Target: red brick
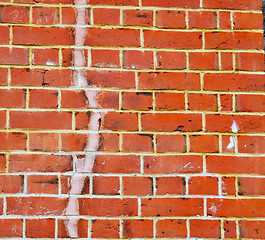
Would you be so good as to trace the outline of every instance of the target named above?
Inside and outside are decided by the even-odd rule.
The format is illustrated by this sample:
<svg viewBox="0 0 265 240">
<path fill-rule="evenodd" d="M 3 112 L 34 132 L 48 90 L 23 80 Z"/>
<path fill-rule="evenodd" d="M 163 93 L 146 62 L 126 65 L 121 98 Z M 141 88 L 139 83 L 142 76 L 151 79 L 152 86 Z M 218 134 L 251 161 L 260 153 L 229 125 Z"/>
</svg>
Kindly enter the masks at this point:
<svg viewBox="0 0 265 240">
<path fill-rule="evenodd" d="M 153 135 L 149 134 L 123 134 L 123 151 L 126 152 L 153 152 Z"/>
<path fill-rule="evenodd" d="M 124 25 L 139 26 L 153 26 L 153 11 L 151 10 L 124 10 L 123 13 L 123 19 Z"/>
<path fill-rule="evenodd" d="M 182 135 L 166 135 L 158 134 L 160 135 L 156 135 L 156 142 L 157 152 L 185 152 L 186 150 L 186 137 Z M 175 144 L 172 144 L 173 143 Z"/>
<path fill-rule="evenodd" d="M 87 238 L 88 228 L 88 220 L 82 219 L 78 218 L 80 219 L 77 219 L 77 226 L 76 224 L 77 230 L 78 234 L 77 232 L 79 238 Z M 61 238 L 69 238 L 69 235 L 65 226 L 65 220 L 61 219 L 58 219 L 58 237 Z"/>
<path fill-rule="evenodd" d="M 132 6 L 138 6 L 138 0 L 114 0 L 116 1 L 110 0 L 90 0 L 90 4 L 93 5 L 115 5 L 119 6 L 120 5 L 125 6 L 123 5 Z"/>
<path fill-rule="evenodd" d="M 58 178 L 57 176 L 49 175 L 30 175 L 28 176 L 27 177 L 27 193 L 39 193 L 54 194 L 58 194 L 58 184 L 59 186 Z"/>
<path fill-rule="evenodd" d="M 27 137 L 26 133 L 7 132 L 0 132 L 0 140 L 1 144 L 0 146 L 0 150 L 9 150 L 7 151 L 14 150 L 26 150 L 26 145 Z"/>
<path fill-rule="evenodd" d="M 62 13 L 62 24 L 76 24 L 76 9 L 73 7 L 61 7 Z"/>
<path fill-rule="evenodd" d="M 0 44 L 8 44 L 9 42 L 9 35 L 10 29 L 9 31 L 9 26 L 0 26 L 0 36 L 1 34 Z"/>
<path fill-rule="evenodd" d="M 49 24 L 47 25 L 58 24 L 59 22 L 59 8 L 51 7 L 34 7 L 32 10 L 32 20 L 33 24 L 43 24 L 41 25 Z"/>
<path fill-rule="evenodd" d="M 169 31 L 161 31 L 145 30 L 144 33 L 144 45 L 145 47 L 158 48 L 179 49 L 197 49 L 202 48 L 202 33 L 200 32 L 183 32 L 175 31 L 177 32 Z"/>
<path fill-rule="evenodd" d="M 123 72 L 125 71 L 117 71 L 97 70 L 91 70 L 86 72 L 87 79 L 89 79 L 88 84 L 92 86 L 103 87 L 113 88 L 117 88 L 128 89 L 135 88 L 135 76 L 134 72 L 129 71 Z"/>
<path fill-rule="evenodd" d="M 244 94 L 240 95 L 236 95 L 236 111 L 245 112 L 265 112 L 265 96 L 263 95 L 257 95 Z"/>
<path fill-rule="evenodd" d="M 205 48 L 208 49 L 259 49 L 263 49 L 263 37 L 262 33 L 250 32 L 206 32 L 205 35 Z"/>
<path fill-rule="evenodd" d="M 233 109 L 233 95 L 231 94 L 220 94 L 220 99 L 221 111 L 232 111 Z"/>
<path fill-rule="evenodd" d="M 158 72 L 150 73 L 146 72 L 143 72 L 139 73 L 139 88 L 142 89 L 160 89 L 165 90 L 169 89 L 176 90 L 200 90 L 200 79 L 199 74 L 195 73 L 173 72 Z M 178 81 L 175 80 L 178 79 Z"/>
<path fill-rule="evenodd" d="M 263 17 L 262 13 L 249 13 L 235 12 L 233 16 L 233 19 L 234 29 L 238 29 L 242 30 L 247 29 L 251 30 L 256 29 L 263 29 Z"/>
<path fill-rule="evenodd" d="M 181 219 L 165 219 L 163 220 L 159 220 L 156 225 L 157 229 L 157 237 L 160 238 L 186 238 L 187 234 L 187 230 L 186 221 Z"/>
<path fill-rule="evenodd" d="M 105 115 L 104 120 L 103 127 L 104 129 L 113 130 L 119 130 L 134 131 L 138 129 L 138 118 L 136 113 L 122 112 L 109 112 Z"/>
<path fill-rule="evenodd" d="M 49 152 L 51 151 L 55 152 L 58 151 L 59 147 L 59 133 L 37 133 L 31 132 L 30 135 L 30 150 L 33 151 L 45 151 Z"/>
<path fill-rule="evenodd" d="M 85 41 L 85 46 L 96 46 L 115 47 L 139 47 L 140 45 L 140 31 L 135 29 L 105 29 L 93 28 L 89 28 L 87 31 L 87 35 Z"/>
<path fill-rule="evenodd" d="M 176 93 L 162 92 L 160 93 L 156 93 L 155 97 L 156 99 L 156 109 L 161 110 L 184 110 L 185 108 L 185 97 L 184 93 Z"/>
<path fill-rule="evenodd" d="M 152 108 L 152 93 L 148 92 L 123 92 L 122 97 L 122 109 L 141 110 L 151 110 Z"/>
<path fill-rule="evenodd" d="M 207 114 L 206 117 L 206 131 L 215 132 L 228 132 L 232 133 L 234 131 L 241 133 L 248 133 L 246 132 L 253 133 L 263 133 L 265 130 L 265 124 L 264 120 L 262 116 L 254 115 L 221 115 Z M 236 125 L 237 131 L 235 128 Z"/>
<path fill-rule="evenodd" d="M 221 69 L 224 70 L 233 70 L 233 54 L 228 52 L 222 52 L 221 55 Z"/>
<path fill-rule="evenodd" d="M 194 195 L 218 195 L 218 178 L 214 177 L 191 177 L 189 180 L 189 194 Z M 204 237 L 206 237 L 205 235 Z"/>
<path fill-rule="evenodd" d="M 217 109 L 217 95 L 213 94 L 204 94 L 190 93 L 192 94 L 188 94 L 188 109 L 191 110 L 197 110 L 212 111 L 216 111 Z"/>
<path fill-rule="evenodd" d="M 265 158 L 256 156 L 255 157 L 251 157 L 229 156 L 207 156 L 206 160 L 207 172 L 210 173 L 214 173 L 235 174 L 254 174 L 263 175 L 265 172 L 264 168 L 265 162 Z"/>
<path fill-rule="evenodd" d="M 99 146 L 98 151 L 102 151 L 117 152 L 119 151 L 119 135 L 115 133 L 101 133 L 100 136 L 99 142 Z"/>
<path fill-rule="evenodd" d="M 141 196 L 148 195 L 152 195 L 153 193 L 152 188 L 153 190 L 152 184 L 152 180 L 151 178 L 143 177 L 123 177 L 123 191 L 124 195 L 136 195 Z"/>
<path fill-rule="evenodd" d="M 264 136 L 239 136 L 238 139 L 238 152 L 241 153 L 250 153 L 261 154 L 265 153 L 265 140 Z"/>
<path fill-rule="evenodd" d="M 147 6 L 162 7 L 174 7 L 187 8 L 185 7 L 192 8 L 198 8 L 200 4 L 200 1 L 198 0 L 192 0 L 194 1 L 186 0 L 173 0 L 175 1 L 169 0 L 143 0 L 142 2 L 143 6 Z"/>
<path fill-rule="evenodd" d="M 54 4 L 60 5 L 58 4 L 74 4 L 74 1 L 72 0 L 40 0 L 38 3 Z M 33 0 L 16 0 L 13 2 L 28 3 L 37 3 Z"/>
<path fill-rule="evenodd" d="M 3 5 L 0 7 L 1 19 L 1 23 L 29 23 L 29 12 L 30 8 L 29 7 L 21 6 L 13 6 Z"/>
<path fill-rule="evenodd" d="M 117 198 L 80 198 L 79 201 L 80 210 L 80 215 L 101 216 L 107 217 L 128 216 L 137 216 L 138 214 L 138 210 L 137 199 L 131 198 L 125 198 L 121 199 Z"/>
<path fill-rule="evenodd" d="M 130 238 L 128 239 L 135 238 L 152 238 L 153 236 L 153 220 L 143 219 L 137 220 L 139 219 L 126 219 L 124 220 L 123 221 L 123 234 L 124 238 Z"/>
<path fill-rule="evenodd" d="M 218 53 L 210 52 L 192 52 L 190 53 L 189 54 L 189 68 L 193 70 L 201 69 L 204 70 L 218 70 L 219 66 L 218 61 Z"/>
<path fill-rule="evenodd" d="M 185 178 L 181 177 L 160 177 L 156 178 L 156 194 L 159 195 L 165 195 L 169 194 L 178 195 L 184 195 L 186 191 L 185 187 L 186 185 L 186 183 Z"/>
<path fill-rule="evenodd" d="M 129 50 L 125 50 L 123 53 L 123 63 L 125 68 L 140 69 L 152 69 L 153 67 L 153 52 L 151 51 L 147 51 Z"/>
<path fill-rule="evenodd" d="M 70 156 L 47 155 L 42 154 L 12 154 L 11 156 L 10 154 L 9 164 L 9 168 L 10 172 L 64 172 L 71 171 L 72 169 L 72 160 Z"/>
<path fill-rule="evenodd" d="M 157 67 L 160 69 L 186 69 L 187 66 L 186 61 L 186 53 L 184 52 L 172 52 L 162 51 L 158 51 L 157 54 Z"/>
<path fill-rule="evenodd" d="M 230 9 L 249 10 L 261 10 L 261 6 L 260 1 L 255 1 L 257 0 L 252 1 L 244 0 L 233 1 L 229 0 L 216 1 L 210 0 L 203 0 L 203 7 L 208 8 L 226 9 Z"/>
<path fill-rule="evenodd" d="M 169 155 L 167 156 L 158 156 L 154 157 L 150 156 L 145 156 L 144 159 L 144 172 L 147 174 L 165 174 L 184 173 L 201 173 L 202 171 L 202 165 L 203 165 L 201 156 L 187 155 L 175 156 Z"/>
<path fill-rule="evenodd" d="M 257 91 L 257 92 L 261 91 L 265 91 L 264 80 L 264 75 L 260 74 L 244 74 L 222 73 L 216 74 L 214 73 L 209 73 L 204 75 L 204 89 L 206 90 L 223 91 Z"/>
<path fill-rule="evenodd" d="M 98 195 L 119 195 L 120 191 L 120 182 L 118 177 L 109 177 L 95 176 L 97 177 L 93 177 L 93 194 Z"/>
<path fill-rule="evenodd" d="M 100 108 L 105 108 L 119 109 L 119 92 L 117 91 L 100 91 L 97 95 L 97 102 Z"/>
<path fill-rule="evenodd" d="M 263 239 L 265 234 L 265 221 L 254 221 L 240 220 L 239 223 L 240 238 L 259 239 Z"/>
<path fill-rule="evenodd" d="M 139 156 L 131 155 L 100 155 L 96 157 L 96 160 L 93 168 L 93 172 L 98 173 L 139 173 L 140 171 L 140 160 Z"/>
<path fill-rule="evenodd" d="M 265 206 L 265 200 L 263 199 L 208 199 L 207 208 L 207 214 L 216 217 L 231 217 L 235 218 L 240 217 L 238 218 L 249 217 L 264 217 L 265 215 L 264 204 Z"/>
<path fill-rule="evenodd" d="M 219 152 L 219 140 L 217 135 L 191 135 L 190 138 L 190 151 L 193 152 L 205 152 L 212 153 Z"/>
<path fill-rule="evenodd" d="M 0 86 L 5 85 L 7 85 L 7 75 L 8 73 L 7 68 L 0 68 Z"/>
<path fill-rule="evenodd" d="M 222 177 L 221 180 L 221 185 L 222 195 L 235 195 L 236 193 L 235 181 L 235 177 Z"/>
<path fill-rule="evenodd" d="M 191 237 L 202 238 L 217 238 L 217 239 L 221 237 L 221 232 L 220 221 L 216 220 L 205 220 L 195 219 L 191 219 L 190 222 L 190 235 Z"/>
<path fill-rule="evenodd" d="M 245 53 L 241 52 L 243 53 L 236 53 L 236 68 L 237 70 L 256 71 L 264 71 L 265 69 L 264 58 L 264 54 L 262 53 Z"/>
<path fill-rule="evenodd" d="M 89 122 L 92 114 L 89 110 L 88 112 L 75 112 L 75 120 L 76 124 L 75 129 L 78 130 L 87 130 L 89 126 Z"/>
<path fill-rule="evenodd" d="M 6 128 L 6 111 L 0 111 L 0 128 Z"/>
<path fill-rule="evenodd" d="M 27 219 L 26 222 L 26 236 L 30 238 L 54 238 L 55 236 L 55 219 Z"/>
<path fill-rule="evenodd" d="M 265 183 L 265 179 L 263 178 L 244 177 L 239 177 L 238 180 L 238 193 L 239 195 L 248 196 L 261 196 L 265 195 L 264 185 Z"/>
<path fill-rule="evenodd" d="M 32 108 L 57 108 L 58 106 L 58 91 L 56 90 L 52 90 L 34 89 L 30 89 L 29 107 Z"/>
<path fill-rule="evenodd" d="M 58 66 L 59 64 L 59 50 L 57 49 L 51 48 L 53 49 L 32 49 L 32 61 L 34 65 L 41 65 L 54 66 Z"/>
<path fill-rule="evenodd" d="M 203 213 L 203 201 L 202 199 L 194 198 L 152 198 L 154 199 L 148 198 L 150 199 L 142 199 L 142 216 L 163 216 L 161 217 L 168 216 L 191 216 L 202 215 Z"/>
<path fill-rule="evenodd" d="M 120 51 L 118 50 L 110 50 L 92 49 L 91 52 L 91 56 L 92 66 L 97 67 L 120 67 L 120 56 L 119 58 Z"/>
<path fill-rule="evenodd" d="M 161 131 L 159 132 L 168 131 L 178 131 L 182 132 L 191 131 L 200 131 L 202 127 L 202 122 L 201 115 L 199 114 L 193 114 L 173 113 L 146 113 L 141 115 L 142 129 L 145 131 Z"/>
<path fill-rule="evenodd" d="M 216 12 L 204 11 L 190 11 L 189 14 L 189 28 L 201 28 L 210 29 L 217 28 L 217 14 Z"/>
<path fill-rule="evenodd" d="M 4 154 L 0 154 L 0 172 L 5 172 L 6 168 L 6 156 Z"/>
<path fill-rule="evenodd" d="M 12 47 L 11 48 L 7 47 L 0 47 L 0 64 L 17 65 L 28 65 L 29 63 L 29 50 L 27 49 Z"/>
<path fill-rule="evenodd" d="M 162 10 L 156 12 L 156 27 L 161 28 L 186 28 L 186 23 L 185 21 L 186 13 L 183 11 L 163 10 Z"/>
<path fill-rule="evenodd" d="M 0 102 L 0 106 L 6 108 L 24 108 L 26 103 L 26 91 L 23 89 L 0 89 L 0 97 L 1 95 Z"/>
<path fill-rule="evenodd" d="M 120 23 L 120 11 L 119 9 L 103 8 L 95 8 L 94 10 L 93 8 L 94 24 L 95 25 L 119 25 Z"/>
<path fill-rule="evenodd" d="M 0 237 L 4 238 L 13 237 L 22 237 L 23 235 L 23 220 L 21 219 L 0 219 L 0 226 L 1 224 L 0 233 Z"/>
<path fill-rule="evenodd" d="M 83 90 L 70 90 L 72 91 L 67 90 L 63 90 L 61 93 L 61 107 L 64 108 L 87 108 L 88 106 L 88 101 L 86 96 L 86 92 Z"/>
<path fill-rule="evenodd" d="M 13 27 L 13 44 L 26 45 L 74 45 L 74 38 L 73 29 L 69 28 L 46 27 L 20 27 L 16 26 L 18 27 Z"/>
<path fill-rule="evenodd" d="M 23 191 L 24 185 L 24 178 L 23 176 L 15 175 L 0 175 L 0 193 L 3 194 L 11 194 L 20 193 Z"/>
<path fill-rule="evenodd" d="M 97 220 L 92 220 L 92 238 L 119 238 L 119 220 L 109 220 L 95 219 Z"/>
<path fill-rule="evenodd" d="M 231 221 L 226 220 L 225 222 L 224 220 L 224 237 L 227 238 L 237 238 L 236 222 L 237 221 Z"/>
<path fill-rule="evenodd" d="M 61 139 L 62 143 L 62 150 L 65 151 L 85 151 L 86 146 L 87 142 L 88 136 L 87 134 L 69 133 L 62 133 Z M 93 136 L 97 136 L 97 134 L 92 134 L 94 133 L 90 134 Z"/>
<path fill-rule="evenodd" d="M 224 135 L 222 137 L 222 152 L 227 153 L 231 153 L 229 152 L 235 153 L 235 138 L 234 136 Z"/>
<path fill-rule="evenodd" d="M 11 85 L 26 86 L 39 86 L 48 87 L 46 86 L 55 87 L 68 87 L 72 85 L 72 70 L 66 69 L 48 69 L 50 70 L 45 69 L 41 69 L 33 68 L 35 69 L 23 68 L 11 68 Z"/>
<path fill-rule="evenodd" d="M 232 29 L 231 20 L 231 12 L 223 11 L 219 11 L 219 28 L 225 30 Z"/>
<path fill-rule="evenodd" d="M 15 111 L 11 111 L 10 114 L 10 127 L 12 128 L 23 129 L 72 129 L 72 114 L 68 112 L 36 112 L 38 111 L 31 112 Z"/>
<path fill-rule="evenodd" d="M 67 200 L 63 198 L 51 197 L 7 197 L 7 215 L 12 215 L 33 216 L 60 216 L 63 212 L 66 206 Z M 34 231 L 34 228 L 31 229 Z"/>
</svg>

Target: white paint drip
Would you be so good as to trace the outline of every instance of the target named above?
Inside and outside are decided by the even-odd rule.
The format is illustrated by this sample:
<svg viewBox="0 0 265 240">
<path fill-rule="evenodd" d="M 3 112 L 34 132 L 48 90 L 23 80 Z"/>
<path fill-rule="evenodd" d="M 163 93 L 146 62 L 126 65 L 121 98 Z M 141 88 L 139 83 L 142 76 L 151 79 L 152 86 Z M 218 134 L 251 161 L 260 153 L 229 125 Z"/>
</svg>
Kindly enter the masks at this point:
<svg viewBox="0 0 265 240">
<path fill-rule="evenodd" d="M 229 140 L 230 138 L 230 143 L 228 144 L 227 149 L 232 150 L 235 146 L 235 138 L 233 136 L 230 136 Z"/>
<path fill-rule="evenodd" d="M 234 133 L 238 133 L 239 128 L 236 122 L 234 120 L 233 123 L 231 127 L 232 132 Z"/>
<path fill-rule="evenodd" d="M 74 157 L 74 161 L 76 164 L 76 171 L 70 180 L 70 185 L 69 198 L 67 206 L 64 213 L 67 216 L 79 216 L 79 209 L 78 196 L 74 197 L 73 195 L 80 195 L 84 186 L 84 182 L 86 177 L 85 175 L 79 173 L 91 173 L 92 171 L 96 155 L 87 153 L 84 158 L 80 158 Z M 80 87 L 88 87 L 87 79 L 86 78 L 84 69 L 76 69 L 73 74 L 73 85 Z M 100 138 L 98 133 L 92 133 L 87 135 L 87 142 L 84 151 L 97 151 L 99 146 L 99 142 Z M 98 131 L 100 128 L 100 121 L 103 117 L 103 114 L 98 112 L 92 112 L 88 125 L 88 129 Z M 67 219 L 64 223 L 67 230 L 69 236 L 74 238 L 78 238 L 77 219 Z M 97 100 L 97 96 L 99 92 L 94 90 L 85 90 L 85 95 L 87 99 L 88 108 L 99 108 Z M 87 31 L 85 27 L 76 27 L 75 32 L 75 46 L 83 46 L 85 39 Z M 84 53 L 83 49 L 74 49 L 74 67 L 84 67 L 86 62 Z M 87 16 L 86 12 L 86 8 L 76 8 L 77 15 L 76 19 L 76 23 L 78 26 L 86 24 L 86 20 Z M 87 0 L 75 0 L 75 5 L 87 5 Z"/>
</svg>

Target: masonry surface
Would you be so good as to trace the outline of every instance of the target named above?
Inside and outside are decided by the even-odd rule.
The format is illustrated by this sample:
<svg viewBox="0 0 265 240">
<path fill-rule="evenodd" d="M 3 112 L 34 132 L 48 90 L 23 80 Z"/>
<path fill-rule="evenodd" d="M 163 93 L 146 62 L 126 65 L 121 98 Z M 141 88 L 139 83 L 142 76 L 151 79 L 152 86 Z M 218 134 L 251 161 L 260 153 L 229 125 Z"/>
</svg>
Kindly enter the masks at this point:
<svg viewBox="0 0 265 240">
<path fill-rule="evenodd" d="M 265 119 L 265 80 L 262 0 L 63 0 L 1 0 L 0 5 L 0 239 L 65 239 L 265 239 Z"/>
</svg>

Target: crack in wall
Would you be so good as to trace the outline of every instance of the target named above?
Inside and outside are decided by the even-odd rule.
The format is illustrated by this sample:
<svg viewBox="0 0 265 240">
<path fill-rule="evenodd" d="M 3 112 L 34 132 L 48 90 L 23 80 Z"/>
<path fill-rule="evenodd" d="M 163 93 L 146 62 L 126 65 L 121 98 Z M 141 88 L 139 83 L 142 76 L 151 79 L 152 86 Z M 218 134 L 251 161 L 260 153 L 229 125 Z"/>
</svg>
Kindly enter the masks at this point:
<svg viewBox="0 0 265 240">
<path fill-rule="evenodd" d="M 70 186 L 68 203 L 66 208 L 64 212 L 65 216 L 79 216 L 79 206 L 78 199 L 75 195 L 81 195 L 84 186 L 86 175 L 80 173 L 91 173 L 93 169 L 94 162 L 97 154 L 86 153 L 84 158 L 79 158 L 74 155 L 73 160 L 76 164 L 75 171 L 70 180 Z M 79 27 L 86 24 L 87 14 L 86 8 L 80 8 L 76 7 L 76 25 L 79 25 L 75 29 L 75 46 L 84 46 L 85 39 L 87 31 L 86 27 Z M 86 78 L 85 69 L 76 69 L 73 74 L 73 85 L 77 87 L 89 87 L 88 81 Z M 91 151 L 95 152 L 98 150 L 100 143 L 100 139 L 99 134 L 92 133 L 87 135 L 87 140 L 86 145 L 84 151 Z M 100 129 L 102 123 L 103 113 L 96 112 L 92 112 L 89 121 L 88 126 L 88 130 L 92 130 L 97 131 Z M 74 238 L 78 238 L 78 226 L 77 228 L 78 219 L 67 218 L 64 222 L 65 226 L 68 233 L 69 237 Z M 87 107 L 92 109 L 99 108 L 99 105 L 97 101 L 97 96 L 99 92 L 95 90 L 85 90 L 85 96 L 87 99 Z M 74 49 L 74 67 L 85 67 L 86 62 L 84 53 L 83 49 Z M 75 5 L 87 5 L 87 0 L 75 0 Z"/>
</svg>

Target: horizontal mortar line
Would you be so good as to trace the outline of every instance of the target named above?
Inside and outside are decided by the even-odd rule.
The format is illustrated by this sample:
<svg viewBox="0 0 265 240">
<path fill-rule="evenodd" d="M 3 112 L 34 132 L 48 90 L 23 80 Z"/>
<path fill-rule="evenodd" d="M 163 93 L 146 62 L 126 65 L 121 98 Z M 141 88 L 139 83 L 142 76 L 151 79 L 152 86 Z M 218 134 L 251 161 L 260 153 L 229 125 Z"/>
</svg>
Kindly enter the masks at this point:
<svg viewBox="0 0 265 240">
<path fill-rule="evenodd" d="M 176 114 L 206 114 L 210 115 L 215 114 L 221 115 L 248 116 L 264 116 L 265 112 L 229 112 L 211 111 L 207 110 L 203 111 L 181 110 L 172 111 L 158 110 L 127 110 L 105 109 L 100 109 L 102 108 L 96 109 L 92 108 L 80 109 L 77 108 L 73 109 L 67 109 L 62 108 L 58 109 L 54 109 L 34 108 L 0 108 L 1 111 L 9 110 L 13 112 L 26 112 L 24 113 L 31 112 L 68 112 L 70 111 L 71 113 L 76 112 L 87 112 L 87 111 L 91 112 L 112 113 L 116 112 L 117 113 L 140 113 L 144 115 L 145 114 Z"/>
<path fill-rule="evenodd" d="M 59 199 L 66 199 L 70 197 L 80 199 L 133 199 L 138 199 L 136 198 L 145 199 L 181 199 L 185 198 L 192 199 L 210 199 L 241 200 L 265 200 L 265 196 L 253 196 L 255 197 L 249 196 L 227 196 L 205 195 L 157 195 L 153 196 L 153 195 L 140 196 L 140 195 L 135 196 L 123 195 L 125 196 L 115 195 L 92 195 L 90 194 L 84 195 L 64 194 L 45 194 L 19 193 L 17 194 L 1 194 L 0 197 L 4 197 L 8 198 L 13 197 L 17 198 L 24 197 L 56 197 Z"/>
<path fill-rule="evenodd" d="M 142 49 L 146 49 L 154 51 L 161 51 L 161 50 L 169 52 L 184 52 L 184 51 L 188 53 L 193 52 L 221 52 L 238 53 L 242 52 L 255 53 L 264 53 L 263 49 L 260 50 L 256 49 L 230 49 L 232 50 L 226 49 L 176 49 L 170 48 L 172 49 L 164 48 L 153 48 L 149 47 L 144 48 L 140 47 L 121 47 L 101 46 L 82 46 L 72 45 L 68 45 L 64 48 L 71 49 L 81 49 L 102 50 L 136 50 L 140 51 Z M 39 48 L 43 49 L 52 48 L 62 48 L 62 45 L 20 45 L 0 44 L 0 47 L 19 48 L 35 49 L 35 48 L 39 49 Z M 35 66 L 45 66 L 43 65 L 32 65 Z M 62 66 L 60 67 L 65 68 L 69 68 L 66 66 L 67 67 Z M 76 66 L 72 66 L 73 69 Z M 51 66 L 49 65 L 44 65 L 47 66 Z"/>
<path fill-rule="evenodd" d="M 151 30 L 158 31 L 156 30 L 167 32 L 200 32 L 204 31 L 205 33 L 210 32 L 221 32 L 252 32 L 263 33 L 264 30 L 262 28 L 258 29 L 229 29 L 207 28 L 161 28 L 153 26 L 149 26 L 129 25 L 97 25 L 85 24 L 81 25 L 71 24 L 44 24 L 24 23 L 1 23 L 2 26 L 22 27 L 30 27 L 51 28 L 84 28 L 91 29 L 89 28 L 104 29 L 130 29 L 141 30 L 139 29 L 146 30 Z"/>
<path fill-rule="evenodd" d="M 241 174 L 211 173 L 186 173 L 164 174 L 159 174 L 137 173 L 106 173 L 84 172 L 71 171 L 67 172 L 35 172 L 33 171 L 29 172 L 25 172 L 21 171 L 23 172 L 1 172 L 0 175 L 7 175 L 14 176 L 12 175 L 18 176 L 22 175 L 26 177 L 26 176 L 30 176 L 34 175 L 43 176 L 43 175 L 48 176 L 56 176 L 60 177 L 65 176 L 79 175 L 93 177 L 142 177 L 147 178 L 176 177 L 217 177 L 215 178 L 222 177 L 230 177 L 249 178 L 253 178 L 264 179 L 265 175 Z"/>
<path fill-rule="evenodd" d="M 65 152 L 67 151 L 54 152 L 24 151 L 15 150 L 5 151 L 1 150 L 0 153 L 18 154 L 25 155 L 33 154 L 36 155 L 45 155 L 50 156 L 48 155 L 61 156 L 69 156 L 91 154 L 97 156 L 134 156 L 138 157 L 142 156 L 144 157 L 148 156 L 152 157 L 161 156 L 209 156 L 230 157 L 252 157 L 256 158 L 261 157 L 265 157 L 264 153 L 260 154 L 250 153 L 214 153 L 202 152 L 204 153 L 196 152 L 186 152 L 180 153 L 182 152 L 172 153 L 158 153 L 144 152 L 146 153 L 140 152 L 103 152 L 93 151 L 95 152 L 89 151 L 71 151 Z"/>
<path fill-rule="evenodd" d="M 98 130 L 53 130 L 33 129 L 5 129 L 1 129 L 0 132 L 5 133 L 35 133 L 56 133 L 60 134 L 67 133 L 73 134 L 71 133 L 82 134 L 88 134 L 92 133 L 98 134 L 107 133 L 128 134 L 144 134 L 165 135 L 188 135 L 186 136 L 193 135 L 210 135 L 231 136 L 265 136 L 265 133 L 243 133 L 223 132 L 189 132 L 173 131 L 169 132 L 147 131 L 120 131 L 102 130 L 96 131 Z M 8 151 L 12 151 L 14 150 L 10 150 Z"/>
<path fill-rule="evenodd" d="M 80 215 L 76 216 L 62 215 L 55 216 L 51 215 L 28 216 L 22 215 L 1 215 L 1 218 L 6 219 L 22 218 L 25 219 L 59 219 L 57 220 L 66 219 L 70 219 L 68 218 L 75 219 L 95 220 L 100 219 L 112 220 L 123 219 L 141 219 L 152 220 L 177 219 L 175 220 L 182 219 L 186 220 L 185 219 L 189 220 L 193 219 L 200 220 L 233 220 L 238 221 L 243 220 L 260 221 L 264 221 L 265 219 L 264 217 L 241 217 L 243 218 L 235 217 L 228 217 L 198 216 L 116 216 L 118 217 L 112 216 L 107 217 L 105 216 L 96 216 Z M 163 238 L 158 238 L 161 239 L 165 239 Z M 206 239 L 208 238 L 204 238 L 202 239 Z M 95 238 L 98 239 L 100 238 Z M 143 239 L 145 238 L 140 238 Z"/>
<path fill-rule="evenodd" d="M 207 8 L 201 7 L 197 8 L 179 7 L 167 7 L 147 6 L 142 6 L 136 5 L 138 6 L 134 6 L 126 5 L 128 6 L 112 5 L 100 5 L 80 4 L 64 4 L 60 3 L 60 4 L 39 3 L 21 3 L 11 2 L 13 3 L 7 2 L 1 2 L 2 5 L 18 6 L 41 7 L 63 7 L 84 8 L 115 8 L 124 10 L 128 9 L 135 10 L 175 10 L 199 11 L 203 11 L 201 10 L 210 11 L 215 11 L 236 12 L 241 12 L 246 13 L 244 12 L 255 13 L 262 13 L 262 10 L 236 9 L 231 9 L 227 8 L 223 9 L 217 8 Z"/>
</svg>

